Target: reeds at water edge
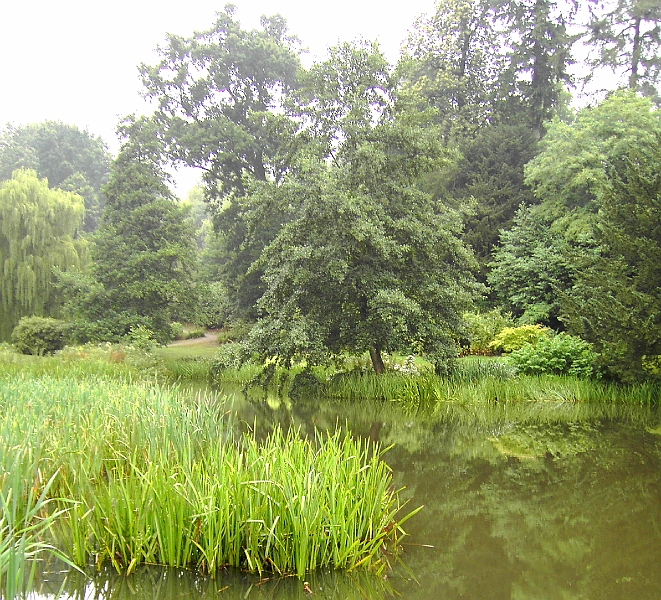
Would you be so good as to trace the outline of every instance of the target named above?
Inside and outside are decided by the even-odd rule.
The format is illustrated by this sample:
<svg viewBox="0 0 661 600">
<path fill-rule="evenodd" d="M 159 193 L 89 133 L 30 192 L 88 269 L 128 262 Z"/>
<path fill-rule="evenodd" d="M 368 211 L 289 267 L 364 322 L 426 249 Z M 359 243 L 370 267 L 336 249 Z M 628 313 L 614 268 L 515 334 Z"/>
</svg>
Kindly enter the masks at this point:
<svg viewBox="0 0 661 600">
<path fill-rule="evenodd" d="M 120 381 L 109 378 L 13 376 L 0 378 L 0 433 L 6 448 L 32 449 L 30 465 L 11 466 L 4 453 L 0 476 L 10 491 L 4 499 L 28 494 L 31 485 L 50 510 L 40 507 L 31 524 L 48 514 L 47 527 L 38 530 L 39 544 L 51 544 L 81 567 L 111 562 L 118 571 L 129 572 L 142 562 L 193 568 L 213 574 L 220 566 L 235 566 L 256 572 L 269 571 L 299 575 L 321 567 L 352 569 L 365 566 L 380 572 L 385 566 L 403 534 L 401 524 L 416 511 L 404 516 L 381 448 L 340 433 L 320 434 L 314 439 L 303 439 L 294 431 L 275 431 L 262 442 L 249 433 L 236 434 L 228 418 L 228 406 L 214 394 L 193 399 L 150 383 Z"/>
</svg>

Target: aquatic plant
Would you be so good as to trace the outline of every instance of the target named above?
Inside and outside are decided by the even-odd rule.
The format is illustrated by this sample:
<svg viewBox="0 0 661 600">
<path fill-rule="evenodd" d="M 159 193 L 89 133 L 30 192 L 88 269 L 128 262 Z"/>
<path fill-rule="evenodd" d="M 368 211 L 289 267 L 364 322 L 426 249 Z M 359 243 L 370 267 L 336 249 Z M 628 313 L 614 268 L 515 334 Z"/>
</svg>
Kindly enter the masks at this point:
<svg viewBox="0 0 661 600">
<path fill-rule="evenodd" d="M 363 565 L 380 572 L 403 534 L 401 524 L 417 511 L 401 516 L 398 494 L 391 488 L 392 478 L 379 447 L 354 439 L 347 433 L 320 434 L 314 439 L 301 439 L 294 430 L 285 433 L 277 429 L 263 442 L 250 433 L 237 434 L 227 416 L 229 408 L 220 397 L 209 395 L 192 399 L 154 384 L 102 378 L 68 378 L 15 376 L 0 378 L 0 430 L 6 445 L 39 450 L 41 477 L 51 477 L 47 497 L 60 499 L 53 544 L 67 553 L 77 565 L 110 561 L 118 570 L 132 572 L 141 562 L 196 568 L 213 574 L 220 566 L 229 565 L 256 571 L 303 574 L 318 567 L 352 569 Z M 24 484 L 31 477 L 19 468 L 12 468 L 18 483 Z"/>
</svg>

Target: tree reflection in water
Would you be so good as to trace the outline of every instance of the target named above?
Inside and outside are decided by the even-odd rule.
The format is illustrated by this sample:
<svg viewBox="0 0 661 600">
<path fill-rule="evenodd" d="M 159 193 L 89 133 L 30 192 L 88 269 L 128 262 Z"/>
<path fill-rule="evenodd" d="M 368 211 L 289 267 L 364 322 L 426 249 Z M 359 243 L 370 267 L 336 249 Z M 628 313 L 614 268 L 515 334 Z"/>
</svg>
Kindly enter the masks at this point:
<svg viewBox="0 0 661 600">
<path fill-rule="evenodd" d="M 232 406 L 238 428 L 254 428 L 261 437 L 277 426 L 296 428 L 303 435 L 313 436 L 316 430 L 350 429 L 354 435 L 372 439 L 384 446 L 394 445 L 385 456 L 394 472 L 394 485 L 405 488 L 400 497 L 411 500 L 408 509 L 425 504 L 424 510 L 406 524 L 404 562 L 417 583 L 400 566 L 385 580 L 365 572 L 309 574 L 309 583 L 315 598 L 362 599 L 376 600 L 389 597 L 393 591 L 408 599 L 492 599 L 515 600 L 581 598 L 632 600 L 658 599 L 661 585 L 661 423 L 657 408 L 622 405 L 526 402 L 481 406 L 456 403 L 405 409 L 395 402 L 348 403 L 322 400 L 292 402 L 272 396 L 236 394 Z M 89 584 L 70 574 L 64 589 L 71 598 L 200 598 L 221 593 L 224 598 L 269 598 L 287 600 L 311 597 L 296 577 L 263 581 L 238 573 L 222 571 L 214 581 L 167 569 L 147 568 L 128 578 L 105 570 Z M 42 574 L 41 594 L 54 595 L 59 585 L 56 577 L 46 582 Z"/>
</svg>

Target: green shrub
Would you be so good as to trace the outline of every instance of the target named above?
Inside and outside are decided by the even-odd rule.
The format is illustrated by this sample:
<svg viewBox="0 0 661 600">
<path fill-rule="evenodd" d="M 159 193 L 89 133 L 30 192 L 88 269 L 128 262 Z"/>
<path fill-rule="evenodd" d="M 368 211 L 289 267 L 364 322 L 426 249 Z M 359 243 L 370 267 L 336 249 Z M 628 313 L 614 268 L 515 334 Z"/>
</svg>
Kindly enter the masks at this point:
<svg viewBox="0 0 661 600">
<path fill-rule="evenodd" d="M 228 323 L 231 306 L 227 292 L 223 284 L 218 282 L 211 282 L 213 283 L 200 285 L 198 289 L 198 300 L 197 313 L 195 318 L 195 322 L 207 328 L 219 328 L 224 326 Z"/>
<path fill-rule="evenodd" d="M 249 333 L 251 328 L 250 325 L 241 320 L 237 320 L 228 327 L 223 328 L 218 334 L 217 340 L 220 345 L 230 342 L 239 342 L 245 340 Z"/>
<path fill-rule="evenodd" d="M 661 379 L 661 355 L 653 355 L 649 356 L 644 356 L 642 360 L 643 369 L 647 374 L 653 378 Z"/>
<path fill-rule="evenodd" d="M 553 337 L 539 340 L 536 344 L 528 344 L 517 350 L 513 351 L 508 359 L 521 373 L 533 375 L 543 374 L 570 375 L 581 377 L 588 377 L 596 373 L 594 367 L 598 355 L 592 348 L 591 344 L 577 337 L 565 333 L 561 333 Z"/>
<path fill-rule="evenodd" d="M 184 328 L 182 324 L 178 322 L 173 322 L 170 326 L 172 339 L 177 340 L 183 339 L 184 333 Z"/>
<path fill-rule="evenodd" d="M 502 315 L 499 309 L 494 309 L 490 311 L 482 313 L 478 313 L 466 312 L 463 316 L 467 326 L 468 338 L 468 345 L 469 353 L 475 355 L 488 355 L 493 354 L 494 349 L 490 344 L 503 329 L 514 324 L 510 315 Z"/>
<path fill-rule="evenodd" d="M 195 339 L 204 337 L 206 333 L 206 329 L 197 327 L 186 331 L 182 334 L 182 339 L 187 340 L 191 339 Z"/>
<path fill-rule="evenodd" d="M 538 324 L 536 325 L 525 325 L 517 327 L 505 327 L 495 338 L 489 345 L 493 350 L 501 350 L 507 353 L 520 349 L 527 344 L 536 344 L 540 341 L 548 338 L 551 333 L 550 329 Z"/>
<path fill-rule="evenodd" d="M 65 346 L 67 339 L 67 331 L 66 326 L 63 322 L 56 319 L 32 316 L 21 318 L 18 324 L 14 329 L 12 333 L 12 342 L 19 352 L 30 355 L 38 355 L 51 354 Z"/>
<path fill-rule="evenodd" d="M 141 350 L 148 351 L 152 350 L 156 344 L 154 333 L 148 328 L 143 325 L 137 325 L 131 327 L 128 337 L 132 345 Z"/>
<path fill-rule="evenodd" d="M 211 368 L 211 373 L 215 376 L 220 372 L 229 369 L 239 369 L 244 361 L 244 348 L 242 344 L 238 343 L 227 343 L 220 346 L 212 361 Z"/>
</svg>

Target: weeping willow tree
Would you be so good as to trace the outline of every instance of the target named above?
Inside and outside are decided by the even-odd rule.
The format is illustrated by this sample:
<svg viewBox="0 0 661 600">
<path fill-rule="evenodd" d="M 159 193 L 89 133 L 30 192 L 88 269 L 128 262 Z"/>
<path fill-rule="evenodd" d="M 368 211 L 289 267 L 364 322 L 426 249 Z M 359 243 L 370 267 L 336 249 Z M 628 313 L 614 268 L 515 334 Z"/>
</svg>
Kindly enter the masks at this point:
<svg viewBox="0 0 661 600">
<path fill-rule="evenodd" d="M 49 189 L 47 180 L 38 178 L 34 170 L 16 170 L 11 178 L 0 185 L 0 339 L 7 340 L 21 315 L 58 316 L 53 285 L 53 267 L 64 271 L 79 267 L 84 251 L 83 243 L 74 239 L 83 222 L 84 214 L 84 203 L 82 198 L 76 194 L 55 189 Z"/>
</svg>

